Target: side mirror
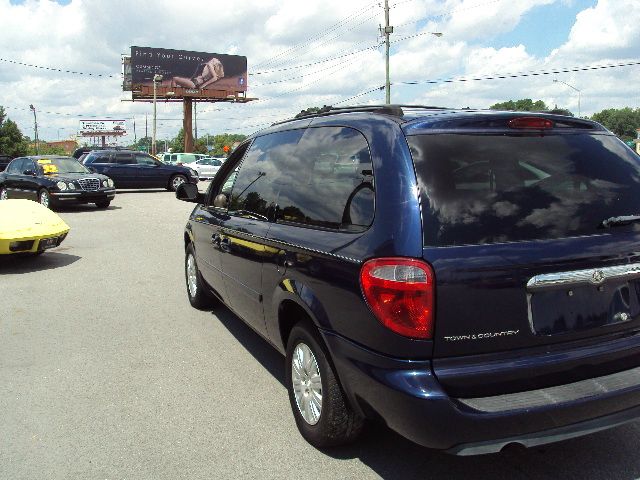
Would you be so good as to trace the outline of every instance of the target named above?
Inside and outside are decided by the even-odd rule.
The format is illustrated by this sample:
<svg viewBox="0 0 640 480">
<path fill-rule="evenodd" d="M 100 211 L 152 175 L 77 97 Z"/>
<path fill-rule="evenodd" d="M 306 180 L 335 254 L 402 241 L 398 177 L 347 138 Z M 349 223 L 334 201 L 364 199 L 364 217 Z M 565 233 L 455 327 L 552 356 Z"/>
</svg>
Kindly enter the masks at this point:
<svg viewBox="0 0 640 480">
<path fill-rule="evenodd" d="M 204 203 L 205 199 L 205 195 L 200 193 L 196 185 L 189 183 L 183 183 L 177 188 L 176 193 L 176 198 L 183 201 L 194 203 Z"/>
<path fill-rule="evenodd" d="M 35 176 L 36 174 L 37 173 L 33 170 L 29 169 L 25 170 L 23 172 L 24 175 L 32 176 Z"/>
<path fill-rule="evenodd" d="M 221 208 L 227 208 L 228 200 L 227 195 L 221 193 L 216 196 L 213 203 L 214 207 Z"/>
</svg>

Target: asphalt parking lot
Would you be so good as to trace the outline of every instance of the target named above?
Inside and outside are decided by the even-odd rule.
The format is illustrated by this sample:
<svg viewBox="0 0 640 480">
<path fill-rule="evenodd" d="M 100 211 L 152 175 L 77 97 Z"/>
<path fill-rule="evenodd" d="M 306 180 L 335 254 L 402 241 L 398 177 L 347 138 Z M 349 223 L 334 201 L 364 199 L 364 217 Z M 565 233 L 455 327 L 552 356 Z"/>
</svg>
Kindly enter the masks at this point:
<svg viewBox="0 0 640 480">
<path fill-rule="evenodd" d="M 120 191 L 107 211 L 90 206 L 67 207 L 59 213 L 72 229 L 62 246 L 34 259 L 2 258 L 0 266 L 0 479 L 130 479 L 293 478 L 548 479 L 554 478 L 640 479 L 640 423 L 542 448 L 506 451 L 495 455 L 459 458 L 421 448 L 380 426 L 371 426 L 359 443 L 342 449 L 323 452 L 308 445 L 296 430 L 283 383 L 284 359 L 229 311 L 200 312 L 190 308 L 184 287 L 182 233 L 191 206 L 165 191 Z"/>
</svg>

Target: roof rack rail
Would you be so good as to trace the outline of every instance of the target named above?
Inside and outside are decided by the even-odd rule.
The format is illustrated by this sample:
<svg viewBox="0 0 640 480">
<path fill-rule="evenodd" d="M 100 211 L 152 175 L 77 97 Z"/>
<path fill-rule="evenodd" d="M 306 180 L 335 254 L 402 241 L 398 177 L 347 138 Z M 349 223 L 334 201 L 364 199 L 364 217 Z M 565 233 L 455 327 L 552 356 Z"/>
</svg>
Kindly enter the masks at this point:
<svg viewBox="0 0 640 480">
<path fill-rule="evenodd" d="M 337 107 L 326 105 L 317 110 L 303 110 L 293 118 L 297 119 L 309 117 L 330 115 L 339 113 L 358 112 L 366 112 L 386 114 L 400 117 L 404 114 L 401 108 L 396 105 L 373 105 L 355 106 Z"/>
<path fill-rule="evenodd" d="M 364 112 L 384 114 L 399 117 L 404 117 L 404 109 L 441 110 L 452 110 L 446 107 L 419 105 L 389 104 L 371 105 L 353 106 L 337 107 L 326 105 L 316 110 L 312 109 L 303 110 L 292 118 L 273 123 L 272 126 L 283 124 L 291 121 L 299 119 L 333 115 L 343 113 L 351 113 Z"/>
</svg>

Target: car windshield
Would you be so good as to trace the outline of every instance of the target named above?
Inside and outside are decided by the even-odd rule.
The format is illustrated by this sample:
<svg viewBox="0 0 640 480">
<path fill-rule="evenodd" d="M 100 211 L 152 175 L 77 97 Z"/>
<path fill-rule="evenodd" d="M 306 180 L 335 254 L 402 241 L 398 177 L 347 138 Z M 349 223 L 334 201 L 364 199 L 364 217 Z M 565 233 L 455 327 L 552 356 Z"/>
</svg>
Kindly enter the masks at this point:
<svg viewBox="0 0 640 480">
<path fill-rule="evenodd" d="M 640 214 L 640 163 L 638 157 L 620 141 L 609 135 L 570 134 L 560 135 L 488 135 L 444 134 L 410 136 L 409 142 L 416 169 L 421 197 L 425 245 L 443 246 L 560 238 L 601 233 L 602 224 L 633 224 L 630 228 L 640 228 L 640 224 L 626 221 L 626 216 Z"/>
<path fill-rule="evenodd" d="M 37 160 L 45 175 L 51 175 L 75 173 L 90 173 L 90 171 L 76 160 L 72 158 L 41 158 Z"/>
</svg>

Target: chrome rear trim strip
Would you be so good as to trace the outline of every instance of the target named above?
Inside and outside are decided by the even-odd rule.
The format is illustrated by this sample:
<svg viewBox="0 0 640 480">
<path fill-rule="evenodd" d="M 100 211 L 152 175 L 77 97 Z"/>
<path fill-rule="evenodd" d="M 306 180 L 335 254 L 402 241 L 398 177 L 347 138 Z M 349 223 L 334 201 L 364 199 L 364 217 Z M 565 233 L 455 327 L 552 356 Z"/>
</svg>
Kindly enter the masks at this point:
<svg viewBox="0 0 640 480">
<path fill-rule="evenodd" d="M 556 405 L 601 395 L 614 393 L 626 389 L 640 386 L 640 366 L 632 369 L 605 376 L 593 378 L 564 385 L 528 391 L 496 396 L 461 399 L 456 399 L 460 403 L 479 411 L 490 413 L 504 412 L 514 410 L 535 408 Z"/>
<path fill-rule="evenodd" d="M 583 284 L 599 285 L 610 280 L 630 280 L 640 278 L 640 263 L 634 263 L 625 265 L 554 273 L 537 275 L 531 278 L 527 283 L 527 290 L 531 292 L 538 290 L 561 288 Z"/>
</svg>

